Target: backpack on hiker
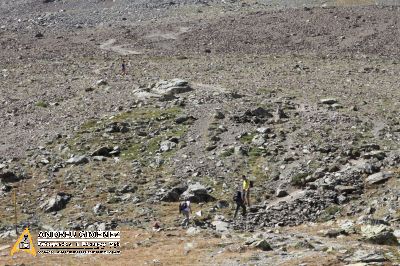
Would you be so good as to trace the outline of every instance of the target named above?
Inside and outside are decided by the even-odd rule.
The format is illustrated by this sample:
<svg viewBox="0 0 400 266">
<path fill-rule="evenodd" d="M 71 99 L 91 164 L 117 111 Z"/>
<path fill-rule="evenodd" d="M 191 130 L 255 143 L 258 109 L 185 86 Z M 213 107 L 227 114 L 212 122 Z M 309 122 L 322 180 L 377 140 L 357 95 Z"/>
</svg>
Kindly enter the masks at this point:
<svg viewBox="0 0 400 266">
<path fill-rule="evenodd" d="M 182 202 L 181 202 L 179 206 L 179 213 L 181 213 L 187 209 L 188 205 L 186 201 Z"/>
<path fill-rule="evenodd" d="M 238 190 L 235 194 L 233 198 L 233 201 L 237 203 L 242 201 L 242 195 L 241 191 Z"/>
</svg>

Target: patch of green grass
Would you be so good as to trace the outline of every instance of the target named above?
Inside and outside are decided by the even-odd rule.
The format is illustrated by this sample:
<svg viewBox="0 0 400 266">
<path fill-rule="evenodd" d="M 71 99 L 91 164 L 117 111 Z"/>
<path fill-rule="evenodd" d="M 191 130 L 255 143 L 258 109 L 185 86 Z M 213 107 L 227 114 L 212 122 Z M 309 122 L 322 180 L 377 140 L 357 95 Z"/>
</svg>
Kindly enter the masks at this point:
<svg viewBox="0 0 400 266">
<path fill-rule="evenodd" d="M 392 253 L 392 257 L 387 259 L 393 260 L 391 261 L 395 263 L 400 263 L 400 250 L 397 248 L 395 247 L 391 247 L 389 248 L 391 253 Z"/>
<path fill-rule="evenodd" d="M 251 143 L 251 142 L 255 135 L 255 133 L 248 133 L 248 134 L 241 136 L 240 140 L 243 144 L 247 144 Z"/>
<path fill-rule="evenodd" d="M 122 153 L 121 157 L 128 160 L 132 160 L 139 159 L 140 157 L 140 151 L 141 145 L 139 144 L 133 143 L 135 144 L 131 144 L 127 147 L 122 147 Z"/>
<path fill-rule="evenodd" d="M 248 155 L 248 160 L 246 160 L 242 166 L 237 168 L 241 169 L 239 174 L 242 175 L 242 174 L 255 176 L 257 178 L 256 182 L 261 181 L 265 181 L 269 179 L 269 178 L 264 168 L 265 166 L 266 161 L 265 156 L 266 150 L 256 147 L 252 147 L 249 152 Z"/>
<path fill-rule="evenodd" d="M 35 106 L 39 107 L 46 108 L 49 106 L 47 102 L 41 100 L 37 102 L 36 102 Z"/>
<path fill-rule="evenodd" d="M 143 120 L 160 118 L 164 118 L 158 120 L 165 120 L 174 118 L 181 112 L 181 108 L 177 107 L 167 108 L 169 109 L 163 109 L 151 107 L 142 107 L 144 108 L 139 108 L 135 109 L 132 111 L 127 112 L 116 115 L 113 119 L 113 121 L 119 122 L 129 120 Z"/>
<path fill-rule="evenodd" d="M 125 154 L 121 157 L 130 160 L 136 159 L 141 161 L 145 165 L 149 165 L 150 162 L 148 162 L 145 155 L 149 155 L 151 153 L 152 155 L 156 154 L 159 150 L 161 141 L 162 141 L 170 137 L 176 137 L 180 138 L 182 136 L 187 132 L 188 126 L 186 125 L 179 125 L 168 131 L 164 131 L 159 135 L 147 140 L 147 142 L 130 144 L 126 147 L 122 147 L 122 154 Z M 177 146 L 171 150 L 167 152 L 162 153 L 162 157 L 165 159 L 168 158 L 174 154 L 177 148 Z M 140 151 L 142 147 L 146 148 L 144 152 Z"/>
<path fill-rule="evenodd" d="M 257 89 L 257 93 L 262 94 L 271 94 L 269 93 L 274 92 L 274 90 L 269 88 L 264 88 L 266 87 Z"/>
<path fill-rule="evenodd" d="M 250 158 L 249 159 L 250 162 L 257 159 L 257 157 L 262 157 L 265 153 L 266 151 L 263 149 L 256 147 L 252 147 L 249 152 L 248 154 Z"/>
<path fill-rule="evenodd" d="M 218 129 L 219 123 L 216 121 L 214 121 L 210 123 L 208 129 L 210 131 L 214 131 Z"/>
<path fill-rule="evenodd" d="M 341 210 L 339 206 L 335 205 L 332 205 L 330 206 L 324 210 L 325 213 L 329 215 L 334 215 Z"/>
<path fill-rule="evenodd" d="M 165 134 L 168 137 L 179 137 L 179 138 L 183 136 L 187 131 L 188 127 L 187 125 L 178 125 L 174 127 Z"/>
<path fill-rule="evenodd" d="M 222 153 L 221 151 L 220 157 L 225 158 L 231 156 L 233 153 L 234 155 L 234 148 L 229 148 L 225 149 Z"/>
<path fill-rule="evenodd" d="M 291 184 L 295 186 L 301 186 L 305 185 L 305 178 L 311 173 L 305 172 L 301 172 L 293 176 L 291 180 Z"/>
<path fill-rule="evenodd" d="M 163 136 L 156 136 L 152 138 L 147 142 L 147 147 L 146 152 L 149 153 L 154 154 L 159 150 L 161 141 L 163 140 Z"/>
<path fill-rule="evenodd" d="M 81 125 L 80 129 L 81 131 L 85 131 L 89 130 L 93 128 L 97 125 L 97 120 L 93 119 L 91 119 L 87 121 Z"/>
<path fill-rule="evenodd" d="M 320 217 L 319 218 L 320 221 L 325 222 L 333 219 L 336 214 L 341 211 L 341 207 L 337 205 L 332 204 L 332 205 L 328 207 L 322 212 Z"/>
<path fill-rule="evenodd" d="M 261 181 L 265 181 L 269 179 L 268 175 L 267 174 L 264 169 L 264 162 L 263 158 L 257 158 L 250 163 L 250 168 L 251 174 L 257 178 L 256 181 L 256 182 Z"/>
</svg>

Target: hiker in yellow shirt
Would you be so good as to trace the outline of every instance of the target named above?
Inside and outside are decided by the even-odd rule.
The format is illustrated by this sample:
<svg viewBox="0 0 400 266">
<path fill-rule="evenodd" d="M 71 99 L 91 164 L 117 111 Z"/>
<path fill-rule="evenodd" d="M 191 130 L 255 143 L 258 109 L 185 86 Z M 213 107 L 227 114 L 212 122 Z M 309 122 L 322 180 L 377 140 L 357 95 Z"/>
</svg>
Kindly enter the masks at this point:
<svg viewBox="0 0 400 266">
<path fill-rule="evenodd" d="M 250 180 L 244 175 L 242 175 L 243 184 L 242 191 L 242 197 L 245 204 L 250 207 Z"/>
</svg>

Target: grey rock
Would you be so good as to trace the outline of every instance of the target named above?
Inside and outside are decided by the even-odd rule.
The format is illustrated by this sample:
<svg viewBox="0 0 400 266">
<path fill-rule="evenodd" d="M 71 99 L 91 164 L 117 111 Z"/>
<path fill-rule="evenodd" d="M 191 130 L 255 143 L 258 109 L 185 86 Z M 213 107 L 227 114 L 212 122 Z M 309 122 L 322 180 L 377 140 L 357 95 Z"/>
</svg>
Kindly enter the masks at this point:
<svg viewBox="0 0 400 266">
<path fill-rule="evenodd" d="M 38 38 L 42 38 L 45 36 L 40 32 L 39 32 L 35 34 L 35 37 Z"/>
<path fill-rule="evenodd" d="M 193 236 L 197 235 L 201 233 L 201 229 L 200 229 L 196 227 L 190 227 L 186 230 L 186 234 L 189 236 Z"/>
<path fill-rule="evenodd" d="M 45 212 L 52 212 L 59 211 L 65 208 L 67 204 L 71 198 L 71 195 L 67 194 L 68 193 L 59 192 L 43 204 L 41 206 L 42 210 L 43 208 Z"/>
<path fill-rule="evenodd" d="M 17 237 L 17 235 L 15 231 L 16 230 L 8 230 L 10 231 L 6 231 L 0 234 L 0 239 L 13 238 L 13 239 Z"/>
<path fill-rule="evenodd" d="M 273 113 L 274 119 L 277 122 L 281 120 L 282 119 L 287 119 L 288 117 L 285 112 L 284 112 L 282 108 L 278 107 L 274 114 Z"/>
<path fill-rule="evenodd" d="M 354 186 L 350 186 L 339 185 L 335 186 L 335 190 L 336 190 L 341 193 L 351 193 L 357 190 L 358 189 Z"/>
<path fill-rule="evenodd" d="M 157 155 L 152 159 L 152 163 L 150 165 L 151 167 L 156 168 L 161 167 L 164 163 L 165 162 L 161 155 L 157 154 L 159 155 Z M 140 168 L 139 170 L 138 168 L 138 172 L 141 172 Z"/>
<path fill-rule="evenodd" d="M 260 241 L 256 241 L 249 246 L 255 248 L 262 250 L 263 251 L 269 251 L 273 250 L 270 244 L 265 240 L 258 240 Z"/>
<path fill-rule="evenodd" d="M 8 185 L 9 184 L 1 185 L 1 182 L 0 184 L 0 191 L 4 192 L 8 192 L 12 190 L 12 186 Z"/>
<path fill-rule="evenodd" d="M 121 201 L 124 201 L 125 202 L 129 200 L 130 198 L 131 200 L 131 194 L 129 193 L 125 194 L 124 195 L 120 197 Z"/>
<path fill-rule="evenodd" d="M 383 160 L 386 156 L 386 153 L 383 151 L 370 151 L 372 152 L 365 153 L 363 156 L 364 159 L 368 159 L 375 158 L 379 160 Z"/>
<path fill-rule="evenodd" d="M 370 175 L 365 179 L 366 184 L 371 185 L 378 184 L 386 182 L 389 178 L 393 177 L 393 173 L 391 172 L 381 172 Z"/>
<path fill-rule="evenodd" d="M 394 236 L 393 231 L 390 227 L 383 224 L 378 224 L 380 225 L 365 225 L 361 226 L 361 234 L 363 238 L 366 242 L 369 242 L 374 244 L 387 245 L 397 245 L 399 244 L 397 238 Z"/>
<path fill-rule="evenodd" d="M 111 155 L 109 156 L 116 156 L 120 154 L 121 150 L 119 146 L 114 146 L 112 150 L 109 154 Z"/>
<path fill-rule="evenodd" d="M 84 156 L 76 156 L 71 158 L 66 161 L 67 164 L 71 164 L 76 165 L 85 164 L 89 162 L 89 160 L 86 156 L 82 155 Z"/>
<path fill-rule="evenodd" d="M 320 103 L 330 105 L 334 104 L 338 102 L 336 99 L 332 98 L 323 98 L 325 99 L 321 99 L 320 102 Z"/>
<path fill-rule="evenodd" d="M 265 109 L 261 107 L 259 107 L 251 111 L 250 112 L 251 115 L 254 116 L 262 118 L 267 117 L 271 117 L 273 116 L 270 112 Z"/>
<path fill-rule="evenodd" d="M 330 108 L 335 109 L 342 109 L 343 107 L 341 104 L 335 103 L 331 105 L 330 104 Z"/>
<path fill-rule="evenodd" d="M 246 149 L 242 146 L 235 146 L 234 149 L 234 153 L 235 155 L 246 156 L 248 152 L 247 149 Z"/>
<path fill-rule="evenodd" d="M 174 202 L 179 201 L 180 195 L 185 192 L 188 188 L 189 187 L 185 185 L 181 185 L 173 188 L 162 195 L 161 200 L 161 201 L 170 202 Z"/>
<path fill-rule="evenodd" d="M 279 197 L 284 197 L 288 195 L 287 191 L 281 188 L 278 188 L 276 192 L 276 196 Z"/>
<path fill-rule="evenodd" d="M 343 221 L 342 221 L 340 225 L 340 229 L 342 230 L 347 234 L 352 234 L 356 233 L 356 229 L 355 224 L 351 221 L 349 220 L 345 221 L 347 220 Z"/>
<path fill-rule="evenodd" d="M 325 233 L 324 231 L 324 236 L 331 238 L 335 238 L 340 235 L 347 235 L 346 231 L 340 228 L 341 229 L 332 228 L 330 229 L 328 229 Z"/>
<path fill-rule="evenodd" d="M 255 135 L 252 140 L 252 144 L 256 146 L 261 146 L 266 142 L 265 137 L 265 135 Z"/>
<path fill-rule="evenodd" d="M 213 116 L 215 119 L 224 119 L 225 117 L 225 115 L 220 111 L 216 111 Z"/>
<path fill-rule="evenodd" d="M 135 186 L 128 185 L 124 185 L 121 189 L 118 190 L 119 193 L 135 193 L 133 192 L 137 191 L 138 188 Z"/>
<path fill-rule="evenodd" d="M 271 129 L 266 127 L 259 127 L 261 128 L 257 128 L 256 131 L 261 134 L 266 134 L 271 133 Z"/>
<path fill-rule="evenodd" d="M 187 122 L 191 122 L 195 120 L 197 120 L 192 116 L 185 115 L 181 115 L 179 116 L 175 119 L 175 123 L 180 124 L 186 123 Z"/>
<path fill-rule="evenodd" d="M 105 161 L 108 159 L 106 157 L 102 156 L 94 156 L 92 157 L 93 161 Z"/>
<path fill-rule="evenodd" d="M 357 250 L 350 256 L 344 259 L 345 262 L 354 263 L 362 262 L 367 263 L 379 262 L 383 262 L 387 261 L 387 260 L 382 252 L 378 251 L 371 250 L 365 251 L 367 250 Z"/>
<path fill-rule="evenodd" d="M 224 233 L 229 231 L 228 226 L 229 228 L 229 223 L 222 221 L 214 221 L 213 220 L 212 225 L 215 226 L 215 229 L 217 232 Z"/>
<path fill-rule="evenodd" d="M 119 133 L 117 132 L 124 133 L 129 132 L 129 129 L 130 125 L 128 123 L 124 122 L 112 122 L 106 126 L 105 131 L 107 133 Z"/>
<path fill-rule="evenodd" d="M 93 208 L 93 210 L 94 214 L 98 215 L 102 215 L 106 210 L 106 207 L 101 204 L 102 203 L 97 203 Z"/>
<path fill-rule="evenodd" d="M 160 146 L 160 150 L 161 152 L 165 152 L 169 151 L 175 147 L 176 145 L 176 143 L 168 140 L 161 142 Z"/>
<path fill-rule="evenodd" d="M 219 125 L 217 129 L 217 133 L 218 132 L 220 133 L 225 132 L 229 130 L 223 125 Z"/>
<path fill-rule="evenodd" d="M 204 186 L 199 183 L 194 183 L 196 184 L 189 185 L 187 190 L 180 196 L 181 201 L 182 200 L 186 199 L 196 203 L 213 201 L 215 200 L 212 196 L 208 194 L 207 190 Z"/>
<path fill-rule="evenodd" d="M 179 79 L 173 79 L 171 80 L 164 80 L 157 83 L 155 85 L 151 90 L 152 92 L 163 96 L 172 97 L 176 94 L 178 94 L 192 91 L 192 88 L 189 86 L 187 81 Z"/>
<path fill-rule="evenodd" d="M 108 84 L 108 82 L 106 80 L 102 79 L 101 79 L 97 81 L 96 84 L 98 86 L 103 86 Z"/>
<path fill-rule="evenodd" d="M 109 157 L 110 155 L 110 153 L 113 149 L 110 147 L 104 146 L 102 147 L 101 147 L 97 149 L 91 153 L 91 156 L 102 156 Z"/>
<path fill-rule="evenodd" d="M 7 172 L 0 173 L 0 182 L 9 183 L 13 182 L 17 182 L 22 179 L 22 178 L 18 176 L 14 173 L 9 171 L 5 171 Z"/>
<path fill-rule="evenodd" d="M 106 224 L 104 223 L 101 223 L 97 224 L 97 230 L 100 231 L 105 231 L 106 229 Z"/>
<path fill-rule="evenodd" d="M 217 206 L 216 204 L 217 208 L 221 209 L 230 207 L 229 206 L 229 202 L 225 200 L 220 200 L 217 202 Z"/>
</svg>

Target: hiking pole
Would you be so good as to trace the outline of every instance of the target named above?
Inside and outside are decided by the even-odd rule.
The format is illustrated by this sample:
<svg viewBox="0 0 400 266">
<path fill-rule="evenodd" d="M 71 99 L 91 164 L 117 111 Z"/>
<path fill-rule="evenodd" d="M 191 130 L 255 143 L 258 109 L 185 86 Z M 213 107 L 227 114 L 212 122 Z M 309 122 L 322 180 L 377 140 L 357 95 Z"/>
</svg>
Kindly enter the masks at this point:
<svg viewBox="0 0 400 266">
<path fill-rule="evenodd" d="M 17 211 L 16 196 L 16 189 L 14 189 L 13 197 L 14 209 L 14 214 L 15 230 L 16 234 L 18 237 L 17 221 Z"/>
</svg>

